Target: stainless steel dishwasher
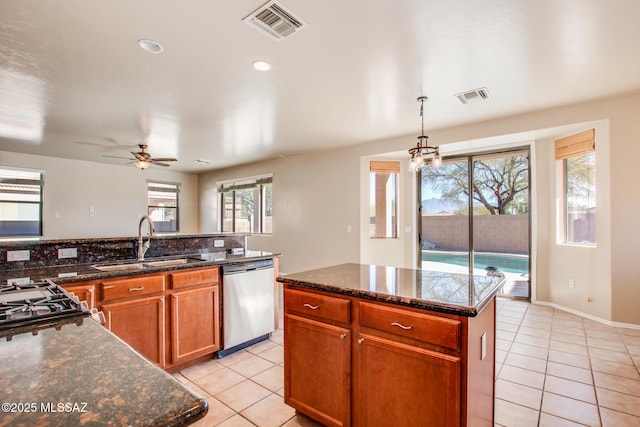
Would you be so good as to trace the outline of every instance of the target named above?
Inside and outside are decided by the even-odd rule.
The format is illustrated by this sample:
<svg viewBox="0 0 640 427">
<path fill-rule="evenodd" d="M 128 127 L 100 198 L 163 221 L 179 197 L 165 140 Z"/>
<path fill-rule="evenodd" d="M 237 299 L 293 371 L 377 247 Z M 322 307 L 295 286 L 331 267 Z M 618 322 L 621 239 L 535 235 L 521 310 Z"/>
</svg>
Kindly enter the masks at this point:
<svg viewBox="0 0 640 427">
<path fill-rule="evenodd" d="M 274 273 L 274 260 L 262 260 L 258 261 L 237 263 L 222 266 L 222 298 L 223 342 L 222 349 L 217 354 L 222 357 L 255 343 L 269 338 L 269 333 L 274 331 L 275 304 Z"/>
</svg>

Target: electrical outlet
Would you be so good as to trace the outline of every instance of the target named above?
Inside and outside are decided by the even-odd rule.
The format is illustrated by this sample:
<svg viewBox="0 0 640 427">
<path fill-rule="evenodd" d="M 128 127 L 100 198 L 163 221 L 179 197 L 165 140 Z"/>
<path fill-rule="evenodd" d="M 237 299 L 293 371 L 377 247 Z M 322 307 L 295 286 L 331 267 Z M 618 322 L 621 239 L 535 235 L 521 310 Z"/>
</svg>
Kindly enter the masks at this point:
<svg viewBox="0 0 640 427">
<path fill-rule="evenodd" d="M 68 272 L 66 273 L 59 273 L 58 276 L 59 278 L 70 277 L 74 277 L 78 275 L 78 273 L 76 272 Z"/>
<path fill-rule="evenodd" d="M 575 288 L 575 283 L 574 279 L 569 279 L 569 288 Z"/>
<path fill-rule="evenodd" d="M 90 216 L 94 216 L 95 214 L 95 208 L 92 206 L 90 206 L 89 211 Z"/>
<path fill-rule="evenodd" d="M 7 262 L 23 261 L 27 261 L 30 260 L 30 251 L 28 250 L 19 250 L 15 251 L 7 251 Z"/>
<path fill-rule="evenodd" d="M 58 259 L 67 258 L 77 258 L 77 248 L 60 248 L 62 249 L 58 249 Z"/>
<path fill-rule="evenodd" d="M 224 247 L 224 240 L 214 240 L 214 247 Z"/>
<path fill-rule="evenodd" d="M 25 285 L 30 283 L 31 282 L 30 277 L 22 277 L 20 278 L 16 278 L 8 279 L 7 281 L 7 285 Z"/>
</svg>

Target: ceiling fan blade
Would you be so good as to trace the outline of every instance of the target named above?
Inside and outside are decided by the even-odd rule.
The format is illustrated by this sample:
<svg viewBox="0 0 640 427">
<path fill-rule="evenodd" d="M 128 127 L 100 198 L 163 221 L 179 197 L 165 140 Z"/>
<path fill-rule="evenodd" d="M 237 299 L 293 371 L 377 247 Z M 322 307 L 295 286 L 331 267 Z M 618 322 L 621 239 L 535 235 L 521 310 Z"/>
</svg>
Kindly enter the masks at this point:
<svg viewBox="0 0 640 427">
<path fill-rule="evenodd" d="M 153 158 L 149 160 L 156 162 L 156 161 L 163 162 L 173 162 L 178 160 L 174 158 Z"/>
<path fill-rule="evenodd" d="M 132 159 L 128 157 L 117 156 L 107 155 L 102 155 L 102 157 L 116 158 L 121 159 L 131 160 L 135 161 L 137 159 Z"/>
<path fill-rule="evenodd" d="M 145 156 L 144 157 L 143 153 L 135 152 L 131 152 L 132 155 L 138 160 L 142 161 L 146 161 Z"/>
<path fill-rule="evenodd" d="M 153 160 L 151 162 L 152 164 L 164 167 L 169 167 L 170 165 L 166 163 L 160 162 Z"/>
</svg>

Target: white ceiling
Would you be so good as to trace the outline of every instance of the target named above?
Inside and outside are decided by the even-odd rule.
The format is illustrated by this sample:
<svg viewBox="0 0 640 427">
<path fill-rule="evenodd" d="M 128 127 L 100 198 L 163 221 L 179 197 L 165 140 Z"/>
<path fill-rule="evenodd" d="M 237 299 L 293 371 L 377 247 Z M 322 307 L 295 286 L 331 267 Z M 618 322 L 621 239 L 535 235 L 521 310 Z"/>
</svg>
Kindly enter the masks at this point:
<svg viewBox="0 0 640 427">
<path fill-rule="evenodd" d="M 282 41 L 274 41 L 241 21 L 265 0 L 1 0 L 0 5 L 0 150 L 121 164 L 128 161 L 102 155 L 125 156 L 138 144 L 146 141 L 153 156 L 179 158 L 169 170 L 195 172 L 304 152 L 332 148 L 402 135 L 418 135 L 420 127 L 416 97 L 426 94 L 425 129 L 467 123 L 536 110 L 640 88 L 640 58 L 638 54 L 640 5 L 639 0 L 323 0 L 281 0 L 281 4 L 309 24 L 307 28 Z M 492 96 L 485 102 L 463 105 L 452 95 L 485 86 Z M 150 54 L 137 47 L 138 39 L 153 39 L 165 46 L 162 54 Z M 270 72 L 254 71 L 252 61 L 259 59 L 272 63 Z M 210 159 L 210 165 L 195 164 L 196 159 Z"/>
</svg>

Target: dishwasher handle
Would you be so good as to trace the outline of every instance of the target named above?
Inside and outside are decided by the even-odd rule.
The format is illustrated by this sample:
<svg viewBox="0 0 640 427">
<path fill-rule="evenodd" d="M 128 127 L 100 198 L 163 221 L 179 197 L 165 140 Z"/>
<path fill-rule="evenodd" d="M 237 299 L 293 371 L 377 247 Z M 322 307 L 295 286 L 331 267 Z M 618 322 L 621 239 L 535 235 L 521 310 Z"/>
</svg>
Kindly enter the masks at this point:
<svg viewBox="0 0 640 427">
<path fill-rule="evenodd" d="M 263 260 L 251 262 L 244 262 L 228 264 L 221 266 L 223 276 L 224 275 L 236 274 L 250 271 L 257 270 L 261 270 L 265 269 L 274 268 L 274 263 L 272 259 L 267 260 Z"/>
</svg>

